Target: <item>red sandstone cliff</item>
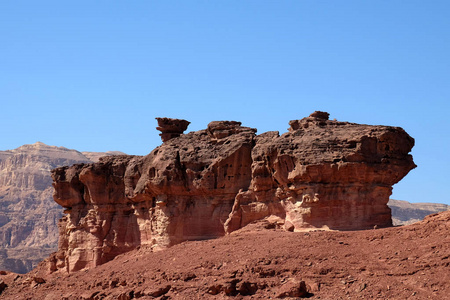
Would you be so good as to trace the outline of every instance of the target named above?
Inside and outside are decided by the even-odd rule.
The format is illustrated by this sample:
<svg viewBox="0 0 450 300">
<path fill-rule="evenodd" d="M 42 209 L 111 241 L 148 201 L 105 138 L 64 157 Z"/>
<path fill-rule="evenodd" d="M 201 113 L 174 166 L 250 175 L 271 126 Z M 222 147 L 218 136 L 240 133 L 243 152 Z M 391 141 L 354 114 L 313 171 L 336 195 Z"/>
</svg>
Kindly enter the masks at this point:
<svg viewBox="0 0 450 300">
<path fill-rule="evenodd" d="M 328 120 L 328 113 L 316 112 L 307 118 L 291 121 L 289 131 L 280 136 L 277 132 L 267 132 L 256 136 L 256 129 L 241 126 L 240 122 L 229 121 L 211 122 L 205 130 L 182 134 L 189 123 L 185 120 L 157 119 L 164 143 L 145 157 L 121 156 L 103 158 L 96 164 L 81 164 L 58 168 L 52 171 L 55 201 L 66 208 L 66 215 L 60 222 L 59 251 L 51 257 L 51 270 L 64 269 L 71 272 L 105 263 L 120 254 L 142 245 L 148 245 L 154 250 L 163 249 L 183 241 L 215 238 L 238 229 L 255 220 L 275 215 L 288 231 L 296 231 L 308 228 L 325 228 L 341 230 L 365 229 L 392 226 L 390 209 L 387 205 L 393 185 L 403 178 L 415 165 L 409 153 L 415 142 L 403 129 L 396 127 L 363 125 Z"/>
</svg>

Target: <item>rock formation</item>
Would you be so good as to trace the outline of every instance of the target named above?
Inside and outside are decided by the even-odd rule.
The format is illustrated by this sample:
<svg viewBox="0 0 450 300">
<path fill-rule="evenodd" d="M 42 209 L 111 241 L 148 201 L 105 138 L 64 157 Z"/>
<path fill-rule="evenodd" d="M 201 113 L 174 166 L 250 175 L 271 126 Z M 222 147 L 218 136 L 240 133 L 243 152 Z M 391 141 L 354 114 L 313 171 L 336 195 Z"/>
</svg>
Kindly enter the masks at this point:
<svg viewBox="0 0 450 300">
<path fill-rule="evenodd" d="M 257 220 L 271 216 L 280 220 L 286 230 L 295 231 L 313 228 L 349 230 L 392 226 L 391 213 L 387 204 L 393 185 L 403 178 L 415 165 L 409 153 L 415 142 L 403 129 L 396 127 L 363 125 L 328 120 L 328 113 L 316 112 L 309 117 L 289 122 L 289 131 L 280 136 L 278 132 L 267 132 L 256 136 L 256 129 L 241 126 L 241 122 L 227 121 L 211 122 L 206 130 L 181 134 L 189 122 L 175 119 L 157 119 L 163 143 L 145 157 L 129 156 L 106 157 L 94 164 L 78 164 L 53 170 L 54 201 L 66 208 L 66 215 L 60 222 L 59 250 L 50 258 L 52 271 L 63 269 L 71 272 L 105 263 L 119 254 L 145 244 L 158 251 L 186 240 L 208 239 L 222 236 Z"/>
<path fill-rule="evenodd" d="M 28 272 L 42 260 L 57 249 L 57 243 L 59 234 L 57 226 L 59 220 L 63 214 L 61 207 L 52 200 L 53 189 L 51 185 L 52 181 L 50 170 L 57 167 L 77 163 L 87 163 L 95 161 L 95 157 L 99 155 L 110 155 L 110 153 L 96 153 L 90 152 L 85 154 L 62 147 L 49 146 L 39 142 L 31 145 L 25 145 L 13 150 L 0 151 L 0 270 L 8 270 L 20 273 Z M 92 159 L 86 157 L 92 155 Z"/>
<path fill-rule="evenodd" d="M 190 122 L 181 119 L 161 118 L 156 118 L 158 125 L 157 130 L 161 131 L 162 133 L 160 135 L 163 142 L 167 141 L 173 138 L 180 136 L 187 128 L 190 123 Z"/>
</svg>

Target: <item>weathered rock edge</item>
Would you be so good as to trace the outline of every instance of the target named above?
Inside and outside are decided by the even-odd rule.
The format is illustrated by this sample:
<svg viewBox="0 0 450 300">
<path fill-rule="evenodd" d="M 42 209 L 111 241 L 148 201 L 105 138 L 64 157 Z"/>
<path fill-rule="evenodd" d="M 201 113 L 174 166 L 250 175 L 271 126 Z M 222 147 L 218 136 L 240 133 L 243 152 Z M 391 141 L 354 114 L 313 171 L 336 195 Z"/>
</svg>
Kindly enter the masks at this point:
<svg viewBox="0 0 450 300">
<path fill-rule="evenodd" d="M 362 125 L 328 120 L 328 113 L 316 112 L 307 118 L 290 121 L 289 131 L 280 136 L 278 132 L 267 132 L 256 136 L 256 129 L 241 126 L 241 122 L 227 121 L 211 122 L 206 130 L 182 134 L 189 121 L 164 118 L 163 130 L 177 133 L 161 136 L 165 142 L 146 156 L 119 156 L 102 158 L 98 163 L 73 165 L 52 170 L 54 200 L 65 208 L 66 215 L 59 221 L 60 237 L 58 251 L 50 257 L 50 271 L 63 270 L 71 272 L 100 265 L 123 253 L 142 245 L 149 245 L 156 251 L 187 240 L 198 240 L 220 237 L 259 219 L 275 215 L 286 230 L 295 231 L 307 228 L 321 228 L 337 230 L 350 230 L 392 226 L 391 212 L 387 204 L 393 185 L 403 178 L 415 165 L 410 153 L 415 141 L 400 127 Z M 169 130 L 172 121 L 176 130 Z"/>
</svg>

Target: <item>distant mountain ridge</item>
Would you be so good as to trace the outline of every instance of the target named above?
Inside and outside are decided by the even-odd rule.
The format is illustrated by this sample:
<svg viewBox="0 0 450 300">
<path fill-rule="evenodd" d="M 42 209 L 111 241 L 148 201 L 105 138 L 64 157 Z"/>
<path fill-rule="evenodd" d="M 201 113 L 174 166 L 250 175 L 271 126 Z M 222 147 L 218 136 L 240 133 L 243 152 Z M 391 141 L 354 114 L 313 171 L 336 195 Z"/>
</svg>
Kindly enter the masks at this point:
<svg viewBox="0 0 450 300">
<path fill-rule="evenodd" d="M 125 155 L 125 153 L 118 151 L 97 152 L 89 152 L 83 151 L 82 154 L 92 162 L 97 162 L 100 158 L 101 157 L 106 156 L 121 155 Z"/>
<path fill-rule="evenodd" d="M 387 205 L 391 208 L 393 224 L 396 225 L 407 225 L 423 220 L 424 217 L 428 215 L 448 210 L 450 210 L 450 206 L 445 204 L 433 203 L 411 203 L 406 201 L 390 199 Z"/>
<path fill-rule="evenodd" d="M 123 152 L 81 152 L 63 147 L 50 146 L 40 142 L 32 144 L 27 144 L 12 150 L 0 151 L 0 270 L 4 269 L 20 273 L 28 272 L 40 261 L 56 250 L 58 239 L 58 231 L 57 224 L 62 215 L 62 208 L 52 200 L 53 189 L 50 170 L 61 166 L 79 163 L 90 163 L 98 161 L 99 157 L 119 154 Z"/>
</svg>

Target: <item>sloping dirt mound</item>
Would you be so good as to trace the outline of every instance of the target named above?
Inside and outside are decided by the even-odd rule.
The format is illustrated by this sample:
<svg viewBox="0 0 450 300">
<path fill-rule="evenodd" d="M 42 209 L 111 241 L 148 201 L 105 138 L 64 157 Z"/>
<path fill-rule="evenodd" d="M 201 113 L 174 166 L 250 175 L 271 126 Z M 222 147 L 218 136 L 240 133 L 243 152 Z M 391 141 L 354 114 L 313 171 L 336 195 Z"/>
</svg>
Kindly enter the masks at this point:
<svg viewBox="0 0 450 300">
<path fill-rule="evenodd" d="M 182 243 L 160 252 L 150 253 L 148 249 L 142 248 L 116 257 L 113 261 L 92 269 L 71 274 L 55 273 L 49 276 L 43 276 L 38 268 L 26 275 L 0 275 L 8 286 L 1 295 L 4 299 L 217 299 L 272 299 L 279 298 L 294 299 L 304 297 L 315 299 L 445 299 L 450 293 L 450 212 L 443 212 L 412 225 L 393 228 L 346 232 L 323 231 L 301 232 L 285 232 L 278 229 L 276 222 L 261 222 L 219 239 Z"/>
</svg>

